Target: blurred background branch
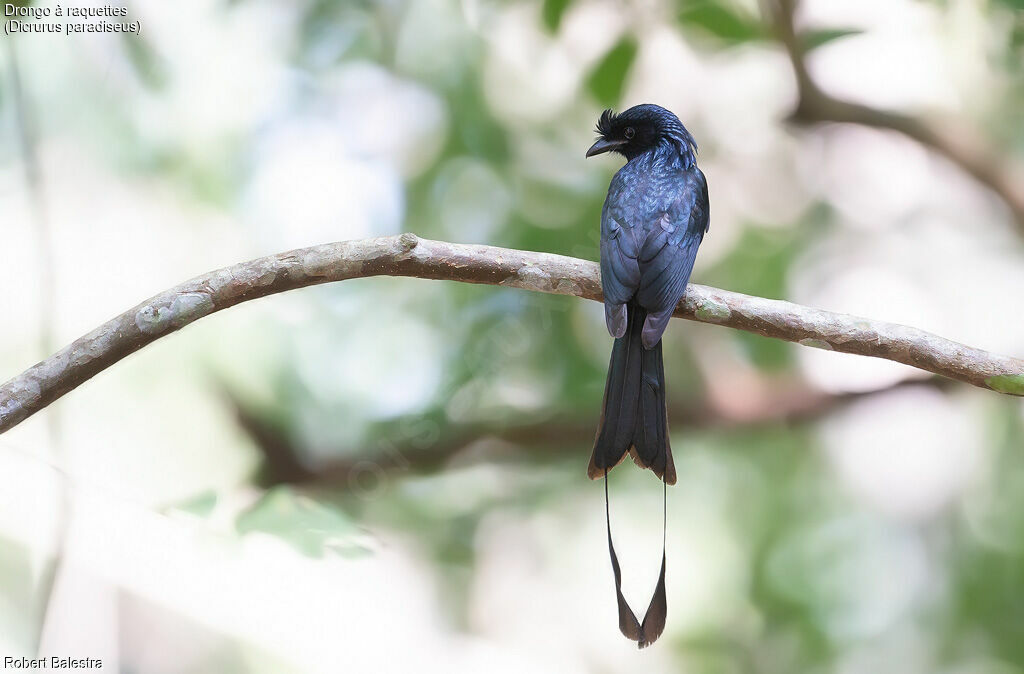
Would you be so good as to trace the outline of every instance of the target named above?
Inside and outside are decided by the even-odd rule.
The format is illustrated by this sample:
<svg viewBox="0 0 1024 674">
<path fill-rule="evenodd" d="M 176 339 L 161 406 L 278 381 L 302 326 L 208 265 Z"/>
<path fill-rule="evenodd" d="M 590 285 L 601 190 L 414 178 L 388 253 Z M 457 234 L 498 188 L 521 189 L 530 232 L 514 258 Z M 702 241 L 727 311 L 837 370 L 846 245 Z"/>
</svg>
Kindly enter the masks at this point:
<svg viewBox="0 0 1024 674">
<path fill-rule="evenodd" d="M 796 26 L 795 17 L 800 4 L 799 0 L 762 0 L 768 22 L 774 29 L 790 60 L 797 85 L 798 101 L 790 117 L 791 121 L 802 124 L 829 123 L 847 123 L 900 133 L 945 157 L 997 195 L 1010 210 L 1022 235 L 1024 235 L 1024 164 L 996 149 L 978 130 L 959 120 L 936 121 L 848 101 L 828 94 L 810 73 L 806 62 L 807 43 Z"/>
<path fill-rule="evenodd" d="M 386 452 L 372 452 L 374 479 L 393 472 L 417 475 L 429 474 L 453 466 L 463 467 L 479 463 L 532 463 L 578 459 L 580 445 L 596 431 L 596 419 L 592 416 L 563 416 L 556 418 L 507 420 L 502 423 L 452 423 L 432 426 L 433 437 L 426 447 L 418 438 L 403 438 L 401 442 L 389 444 Z M 308 460 L 314 451 L 274 422 L 274 415 L 247 402 L 244 396 L 225 388 L 222 394 L 238 423 L 259 450 L 261 462 L 256 478 L 264 489 L 284 484 L 343 491 L 361 488 L 368 466 L 364 450 L 352 447 L 335 447 L 326 452 L 329 456 L 345 457 L 318 463 Z M 949 389 L 953 381 L 933 376 L 929 379 L 904 381 L 882 388 L 852 393 L 828 394 L 781 378 L 766 383 L 775 393 L 740 415 L 709 400 L 694 404 L 670 403 L 668 414 L 676 431 L 686 433 L 702 430 L 752 430 L 797 425 L 820 419 L 860 400 L 913 387 L 927 387 L 936 390 Z M 430 418 L 390 419 L 385 425 L 417 425 L 430 422 Z"/>
</svg>

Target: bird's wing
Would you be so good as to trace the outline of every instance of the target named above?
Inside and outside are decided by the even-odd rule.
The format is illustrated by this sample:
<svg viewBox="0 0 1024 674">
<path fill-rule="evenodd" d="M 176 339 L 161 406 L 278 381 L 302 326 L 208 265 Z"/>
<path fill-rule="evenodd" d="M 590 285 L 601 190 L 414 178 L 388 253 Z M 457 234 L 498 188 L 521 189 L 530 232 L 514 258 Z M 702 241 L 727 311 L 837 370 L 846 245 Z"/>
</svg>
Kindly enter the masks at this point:
<svg viewBox="0 0 1024 674">
<path fill-rule="evenodd" d="M 646 236 L 637 257 L 640 278 L 636 300 L 649 312 L 643 331 L 643 344 L 650 349 L 660 339 L 675 308 L 685 292 L 699 246 L 709 226 L 709 204 L 706 180 L 698 168 L 686 174 L 687 179 L 677 199 L 647 228 Z"/>
<path fill-rule="evenodd" d="M 636 218 L 629 205 L 628 186 L 616 179 L 612 182 L 602 213 L 600 256 L 601 281 L 604 298 L 606 325 L 611 335 L 617 339 L 625 334 L 627 325 L 626 304 L 636 293 L 641 279 L 638 258 L 640 248 L 638 239 L 643 231 L 637 225 Z"/>
</svg>

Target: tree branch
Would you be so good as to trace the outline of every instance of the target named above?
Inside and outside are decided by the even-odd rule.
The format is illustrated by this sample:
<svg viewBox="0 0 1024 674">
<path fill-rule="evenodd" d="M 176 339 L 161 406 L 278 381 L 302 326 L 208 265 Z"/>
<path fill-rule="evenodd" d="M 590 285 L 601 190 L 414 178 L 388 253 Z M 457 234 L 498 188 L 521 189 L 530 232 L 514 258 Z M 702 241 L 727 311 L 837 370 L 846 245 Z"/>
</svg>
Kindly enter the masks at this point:
<svg viewBox="0 0 1024 674">
<path fill-rule="evenodd" d="M 972 129 L 950 122 L 940 126 L 906 114 L 874 108 L 834 97 L 826 93 L 810 75 L 806 66 L 805 51 L 794 26 L 795 0 L 765 0 L 779 40 L 785 48 L 791 62 L 796 80 L 799 99 L 791 119 L 796 122 L 809 124 L 827 122 L 856 124 L 873 128 L 898 132 L 945 157 L 992 191 L 1005 202 L 1020 228 L 1024 233 L 1024 166 L 1000 153 Z"/>
<path fill-rule="evenodd" d="M 39 342 L 42 355 L 51 353 L 57 346 L 54 327 L 55 295 L 53 239 L 43 185 L 43 178 L 37 148 L 37 131 L 34 124 L 34 107 L 22 79 L 15 39 L 9 37 L 6 42 L 8 59 L 9 85 L 17 130 L 36 241 L 36 252 L 40 271 L 39 284 Z M 39 578 L 37 593 L 37 616 L 38 625 L 34 650 L 41 658 L 44 632 L 54 604 L 56 583 L 63 562 L 70 519 L 71 503 L 68 482 L 63 472 L 58 474 L 56 522 L 54 527 L 52 562 L 46 564 Z M 62 454 L 62 434 L 59 414 L 49 414 L 47 421 L 52 451 L 56 458 Z"/>
<path fill-rule="evenodd" d="M 249 300 L 312 285 L 357 278 L 385 275 L 497 285 L 600 301 L 602 297 L 597 263 L 569 257 L 478 245 L 457 244 L 421 239 L 411 233 L 398 236 L 326 244 L 261 258 L 208 273 L 159 294 L 111 320 L 0 386 L 0 433 L 10 429 L 108 367 L 146 345 L 205 316 Z M 690 285 L 674 316 L 726 326 L 822 349 L 885 358 L 997 392 L 1024 396 L 1024 360 L 993 354 L 953 342 L 919 329 L 810 308 L 783 301 L 760 298 L 698 285 Z"/>
</svg>

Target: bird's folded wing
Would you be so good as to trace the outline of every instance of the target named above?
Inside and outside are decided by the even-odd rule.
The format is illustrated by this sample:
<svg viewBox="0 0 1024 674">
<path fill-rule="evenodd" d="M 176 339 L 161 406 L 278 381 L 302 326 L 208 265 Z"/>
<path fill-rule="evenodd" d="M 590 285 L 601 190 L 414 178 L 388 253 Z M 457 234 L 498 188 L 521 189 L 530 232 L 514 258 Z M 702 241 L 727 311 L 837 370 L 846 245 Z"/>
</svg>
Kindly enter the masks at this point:
<svg viewBox="0 0 1024 674">
<path fill-rule="evenodd" d="M 647 228 L 647 235 L 637 257 L 640 278 L 636 296 L 639 304 L 647 309 L 648 316 L 643 335 L 644 344 L 649 348 L 659 340 L 676 306 L 683 295 L 692 272 L 696 254 L 707 228 L 708 216 L 706 184 L 698 171 L 687 183 L 676 201 Z"/>
<path fill-rule="evenodd" d="M 639 251 L 636 233 L 621 206 L 610 206 L 606 204 L 602 217 L 602 227 L 600 251 L 601 280 L 604 299 L 606 322 L 610 334 L 616 338 L 622 337 L 627 328 L 626 304 L 635 294 L 640 282 L 640 272 L 637 259 Z"/>
</svg>

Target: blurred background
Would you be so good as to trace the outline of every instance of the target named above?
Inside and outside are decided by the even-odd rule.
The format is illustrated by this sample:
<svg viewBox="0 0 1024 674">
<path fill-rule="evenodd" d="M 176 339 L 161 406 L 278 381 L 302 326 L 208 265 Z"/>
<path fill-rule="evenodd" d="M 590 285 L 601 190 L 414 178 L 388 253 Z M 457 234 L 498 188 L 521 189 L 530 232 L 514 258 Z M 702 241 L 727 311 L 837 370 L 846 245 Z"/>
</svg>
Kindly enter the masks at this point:
<svg viewBox="0 0 1024 674">
<path fill-rule="evenodd" d="M 1024 671 L 1024 408 L 1020 400 L 946 382 L 892 362 L 838 354 L 677 320 L 665 337 L 672 440 L 680 479 L 668 498 L 668 627 L 660 643 L 640 653 L 618 634 L 599 483 L 585 477 L 611 343 L 599 304 L 508 289 L 409 279 L 373 278 L 286 293 L 216 314 L 122 361 L 0 439 L 0 655 L 96 657 L 110 670 L 129 672 L 484 671 L 860 672 L 1005 674 Z M 800 5 L 749 0 L 192 0 L 176 3 L 139 0 L 125 4 L 142 35 L 6 35 L 0 59 L 0 380 L 11 376 L 148 296 L 210 269 L 299 246 L 400 233 L 596 258 L 600 209 L 616 159 L 583 160 L 601 109 L 653 101 L 674 110 L 695 135 L 710 187 L 713 218 L 693 276 L 698 283 L 916 326 L 988 350 L 1024 356 L 1024 7 L 1020 0 L 808 0 Z M 661 490 L 654 477 L 627 465 L 612 474 L 612 512 L 627 598 L 641 607 L 657 579 Z"/>
</svg>

